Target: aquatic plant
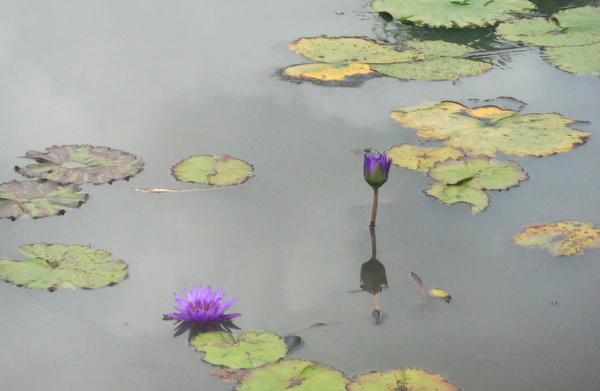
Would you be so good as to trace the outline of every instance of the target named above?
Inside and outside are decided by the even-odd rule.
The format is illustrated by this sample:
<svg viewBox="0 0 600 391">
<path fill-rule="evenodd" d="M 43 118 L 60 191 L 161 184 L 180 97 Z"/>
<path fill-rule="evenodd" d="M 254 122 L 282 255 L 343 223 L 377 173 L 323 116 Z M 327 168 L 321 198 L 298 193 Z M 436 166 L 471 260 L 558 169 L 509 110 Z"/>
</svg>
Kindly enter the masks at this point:
<svg viewBox="0 0 600 391">
<path fill-rule="evenodd" d="M 377 213 L 378 197 L 378 189 L 387 181 L 392 160 L 391 158 L 383 154 L 377 153 L 373 154 L 364 154 L 364 177 L 366 181 L 374 190 L 374 200 L 370 227 L 375 227 L 375 222 Z"/>
<path fill-rule="evenodd" d="M 216 321 L 222 321 L 242 315 L 237 313 L 231 314 L 224 314 L 224 312 L 232 306 L 238 299 L 233 299 L 223 303 L 224 294 L 221 287 L 213 293 L 210 286 L 206 288 L 193 286 L 191 291 L 185 289 L 187 300 L 174 293 L 175 299 L 180 306 L 175 308 L 178 312 L 167 314 L 165 315 L 174 318 L 195 322 L 204 323 Z"/>
</svg>

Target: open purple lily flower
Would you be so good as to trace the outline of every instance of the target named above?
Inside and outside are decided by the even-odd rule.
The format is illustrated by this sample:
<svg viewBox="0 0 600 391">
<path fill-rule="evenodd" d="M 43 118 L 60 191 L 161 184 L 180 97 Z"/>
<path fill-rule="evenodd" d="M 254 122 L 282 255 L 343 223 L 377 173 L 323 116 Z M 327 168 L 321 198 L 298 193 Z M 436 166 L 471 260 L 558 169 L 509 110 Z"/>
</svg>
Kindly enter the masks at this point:
<svg viewBox="0 0 600 391">
<path fill-rule="evenodd" d="M 384 154 L 376 153 L 378 154 L 364 154 L 364 175 L 366 182 L 375 189 L 380 187 L 387 181 L 392 160 L 391 158 Z"/>
<path fill-rule="evenodd" d="M 224 294 L 221 287 L 213 293 L 210 286 L 206 288 L 193 286 L 191 292 L 185 289 L 187 300 L 174 293 L 175 299 L 180 306 L 175 308 L 178 312 L 165 315 L 175 318 L 189 321 L 202 323 L 224 321 L 242 315 L 238 313 L 230 314 L 224 314 L 225 311 L 235 303 L 238 299 L 233 299 L 223 303 Z"/>
</svg>

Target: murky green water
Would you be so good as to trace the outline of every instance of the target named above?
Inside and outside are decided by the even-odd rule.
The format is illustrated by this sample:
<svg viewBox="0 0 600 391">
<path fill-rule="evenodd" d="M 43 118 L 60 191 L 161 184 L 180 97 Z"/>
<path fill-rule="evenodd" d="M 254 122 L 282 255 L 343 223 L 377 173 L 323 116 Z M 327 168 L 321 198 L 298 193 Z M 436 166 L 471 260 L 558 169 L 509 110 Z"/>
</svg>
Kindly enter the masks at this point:
<svg viewBox="0 0 600 391">
<path fill-rule="evenodd" d="M 26 162 L 18 156 L 53 145 L 85 143 L 122 149 L 144 158 L 146 169 L 129 182 L 84 187 L 91 195 L 88 203 L 64 216 L 37 220 L 0 221 L 0 257 L 22 259 L 17 250 L 21 244 L 38 242 L 88 244 L 104 249 L 129 264 L 130 278 L 116 286 L 95 291 L 35 291 L 0 283 L 0 390 L 227 390 L 231 386 L 211 376 L 212 367 L 202 362 L 183 337 L 172 338 L 173 325 L 160 319 L 175 305 L 171 295 L 193 285 L 223 286 L 229 298 L 241 298 L 232 309 L 244 315 L 235 323 L 243 329 L 266 329 L 285 335 L 319 322 L 331 324 L 301 332 L 305 345 L 290 356 L 331 364 L 349 375 L 401 367 L 416 367 L 439 373 L 465 390 L 597 390 L 600 379 L 600 266 L 598 249 L 572 258 L 551 258 L 545 252 L 515 247 L 511 238 L 526 225 L 566 220 L 600 222 L 596 173 L 599 164 L 600 78 L 591 76 L 573 76 L 546 64 L 535 50 L 494 58 L 495 69 L 480 76 L 445 82 L 403 82 L 389 78 L 373 79 L 358 89 L 334 89 L 283 82 L 271 76 L 278 68 L 305 61 L 286 46 L 302 36 L 366 36 L 383 39 L 410 37 L 410 28 L 382 24 L 364 1 L 189 1 L 65 2 L 6 1 L 0 19 L 0 183 L 20 177 L 11 168 Z M 389 288 L 379 297 L 385 321 L 377 327 L 370 322 L 373 296 L 346 292 L 358 288 L 360 267 L 371 255 L 368 225 L 372 193 L 362 178 L 362 160 L 349 151 L 370 146 L 382 151 L 393 145 L 417 142 L 416 130 L 404 129 L 388 115 L 392 110 L 430 100 L 488 99 L 508 95 L 528 104 L 523 113 L 558 112 L 570 118 L 592 121 L 577 128 L 592 133 L 589 142 L 575 150 L 544 158 L 516 158 L 532 178 L 508 192 L 492 192 L 490 209 L 473 217 L 466 205 L 447 206 L 421 193 L 429 182 L 424 175 L 393 167 L 390 181 L 382 188 L 377 232 L 378 258 L 386 266 Z M 230 154 L 254 164 L 256 176 L 241 186 L 197 193 L 147 194 L 132 192 L 129 188 L 186 188 L 171 178 L 169 168 L 183 158 L 198 154 Z M 410 272 L 415 271 L 428 286 L 447 289 L 454 297 L 450 305 L 441 300 L 423 301 Z M 450 40 L 488 47 L 503 46 L 486 38 L 448 32 Z M 543 9 L 550 13 L 568 3 L 544 2 Z"/>
</svg>

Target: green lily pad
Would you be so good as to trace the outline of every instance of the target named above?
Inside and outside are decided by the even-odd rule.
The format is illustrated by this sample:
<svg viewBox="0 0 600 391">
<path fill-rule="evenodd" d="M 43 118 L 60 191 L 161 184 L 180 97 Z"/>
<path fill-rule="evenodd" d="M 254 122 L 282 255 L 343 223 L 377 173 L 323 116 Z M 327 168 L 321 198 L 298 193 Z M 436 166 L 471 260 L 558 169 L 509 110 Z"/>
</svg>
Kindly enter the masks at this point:
<svg viewBox="0 0 600 391">
<path fill-rule="evenodd" d="M 515 161 L 503 162 L 491 159 L 490 157 L 482 155 L 475 155 L 458 160 L 450 158 L 443 162 L 438 162 L 428 171 L 428 175 L 438 182 L 447 185 L 454 185 L 459 184 L 472 188 L 482 190 L 503 190 L 513 186 L 517 186 L 521 181 L 528 179 L 528 175 L 519 166 Z"/>
<path fill-rule="evenodd" d="M 446 380 L 439 374 L 431 374 L 426 371 L 412 368 L 404 369 L 395 369 L 387 373 L 374 372 L 362 375 L 355 376 L 352 382 L 348 384 L 348 391 L 394 391 L 398 390 L 413 391 L 460 391 L 460 389 Z"/>
<path fill-rule="evenodd" d="M 61 183 L 72 183 L 76 184 L 89 183 L 99 184 L 110 183 L 122 179 L 128 179 L 142 170 L 144 165 L 142 160 L 133 155 L 126 152 L 105 147 L 96 147 L 89 145 L 66 145 L 47 148 L 45 152 L 28 151 L 24 157 L 35 160 L 39 163 L 21 167 L 15 167 L 16 171 L 28 177 L 33 178 L 45 179 Z"/>
<path fill-rule="evenodd" d="M 390 116 L 407 127 L 412 127 L 420 130 L 419 136 L 435 139 L 446 139 L 445 145 L 479 154 L 493 156 L 500 151 L 508 154 L 542 156 L 570 150 L 577 145 L 583 144 L 590 135 L 566 126 L 577 121 L 556 113 L 516 115 L 515 111 L 505 110 L 492 106 L 488 106 L 471 109 L 458 103 L 445 101 L 445 102 L 427 102 L 423 104 L 394 111 Z"/>
<path fill-rule="evenodd" d="M 295 360 L 283 360 L 251 370 L 244 378 L 241 386 L 234 388 L 237 391 L 346 391 L 346 386 L 348 382 L 342 373 L 322 364 L 316 364 L 312 362 L 294 359 Z"/>
<path fill-rule="evenodd" d="M 544 59 L 562 70 L 576 74 L 583 74 L 587 73 L 600 75 L 600 43 L 579 46 L 549 47 L 544 49 Z"/>
<path fill-rule="evenodd" d="M 575 221 L 565 221 L 563 222 L 553 223 L 546 225 L 537 225 L 526 228 L 522 233 L 515 235 L 513 239 L 517 245 L 526 246 L 537 246 L 541 248 L 547 248 L 550 254 L 557 256 L 569 256 L 583 253 L 583 248 L 596 248 L 600 247 L 600 230 L 594 228 L 594 223 L 582 223 Z"/>
<path fill-rule="evenodd" d="M 206 353 L 203 359 L 208 362 L 217 365 L 221 365 L 233 368 L 254 368 L 272 362 L 276 361 L 285 356 L 287 349 L 285 342 L 278 335 L 265 331 L 249 331 L 238 335 L 235 339 L 231 334 L 224 332 L 212 332 L 200 334 L 191 341 L 191 345 L 195 346 L 198 351 L 202 351 Z"/>
<path fill-rule="evenodd" d="M 387 12 L 393 17 L 400 20 L 407 20 L 419 25 L 428 25 L 432 27 L 452 27 L 483 26 L 492 25 L 498 22 L 504 22 L 513 18 L 511 13 L 523 13 L 535 9 L 535 5 L 529 1 L 523 0 L 458 0 L 454 1 L 448 0 L 372 0 L 372 7 L 375 12 Z"/>
<path fill-rule="evenodd" d="M 521 42 L 532 45 L 549 46 L 573 46 L 586 45 L 600 42 L 600 8 L 596 7 L 586 6 L 587 7 L 574 8 L 561 11 L 555 14 L 548 20 L 539 18 L 535 19 L 521 19 L 502 24 L 497 29 L 497 34 L 504 39 L 517 42 Z"/>
<path fill-rule="evenodd" d="M 82 193 L 79 187 L 71 184 L 67 185 L 62 185 L 56 182 L 48 181 L 19 181 L 13 180 L 13 181 L 0 184 L 0 218 L 7 218 L 15 220 L 21 217 L 28 216 L 35 218 L 39 218 L 63 214 L 68 210 L 77 208 L 87 201 L 89 194 Z"/>
<path fill-rule="evenodd" d="M 29 260 L 19 261 L 0 259 L 0 278 L 20 286 L 39 289 L 47 289 L 53 291 L 59 288 L 65 288 L 74 289 L 79 288 L 94 289 L 116 284 L 126 278 L 128 273 L 126 269 L 127 265 L 122 260 L 104 260 L 112 255 L 102 250 L 91 250 L 90 246 L 57 244 L 36 243 L 21 246 L 20 250 L 24 253 L 32 256 Z"/>
<path fill-rule="evenodd" d="M 171 168 L 172 174 L 178 181 L 186 182 L 201 183 L 217 186 L 225 186 L 243 183 L 253 176 L 253 166 L 243 160 L 237 159 L 229 155 L 216 156 L 206 155 L 200 155 L 188 158 L 181 161 Z"/>
<path fill-rule="evenodd" d="M 419 147 L 406 144 L 402 144 L 391 148 L 384 153 L 392 159 L 392 163 L 396 165 L 407 169 L 427 172 L 435 163 L 447 160 L 449 158 L 459 158 L 465 156 L 462 152 L 454 148 L 450 147 L 435 148 L 431 147 Z"/>
<path fill-rule="evenodd" d="M 475 75 L 479 74 L 487 70 L 491 69 L 492 65 L 486 62 L 455 58 L 439 58 L 431 60 L 407 63 L 385 64 L 373 64 L 372 69 L 385 75 L 401 79 L 414 80 L 446 80 Z"/>
<path fill-rule="evenodd" d="M 475 214 L 480 212 L 487 208 L 489 204 L 489 196 L 482 190 L 462 185 L 445 185 L 437 182 L 432 185 L 430 189 L 425 191 L 425 194 L 436 198 L 448 205 L 463 202 L 471 204 L 471 212 Z"/>
</svg>

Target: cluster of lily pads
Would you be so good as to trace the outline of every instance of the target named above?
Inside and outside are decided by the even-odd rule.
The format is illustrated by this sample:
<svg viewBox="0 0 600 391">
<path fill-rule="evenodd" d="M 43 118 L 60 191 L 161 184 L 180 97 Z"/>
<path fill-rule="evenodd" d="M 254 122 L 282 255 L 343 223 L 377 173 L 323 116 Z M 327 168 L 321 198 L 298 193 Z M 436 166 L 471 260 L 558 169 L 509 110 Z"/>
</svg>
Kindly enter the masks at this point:
<svg viewBox="0 0 600 391">
<path fill-rule="evenodd" d="M 372 0 L 373 10 L 399 20 L 429 27 L 475 27 L 497 25 L 497 35 L 506 41 L 542 48 L 546 60 L 562 70 L 578 74 L 587 73 L 600 74 L 600 8 L 589 6 L 564 10 L 546 18 L 534 13 L 535 5 L 526 0 L 474 0 L 452 1 L 428 0 Z M 492 64 L 475 58 L 494 55 L 494 51 L 483 53 L 464 45 L 441 41 L 407 41 L 390 43 L 380 43 L 364 37 L 300 38 L 289 47 L 315 63 L 294 65 L 277 71 L 281 79 L 299 83 L 305 81 L 328 86 L 357 86 L 370 78 L 386 76 L 410 80 L 446 80 L 479 74 L 492 68 Z"/>
</svg>

